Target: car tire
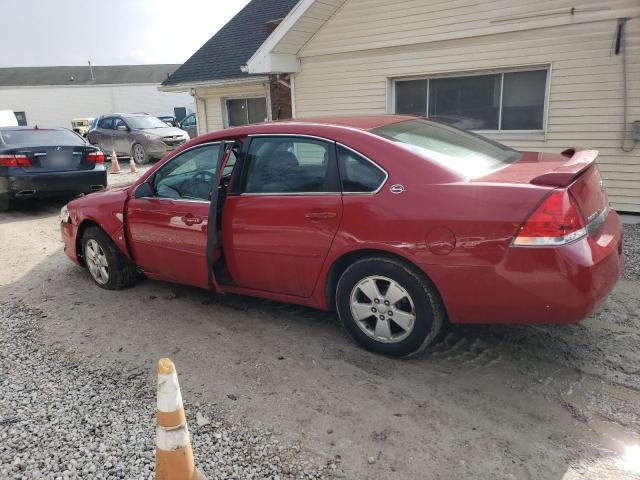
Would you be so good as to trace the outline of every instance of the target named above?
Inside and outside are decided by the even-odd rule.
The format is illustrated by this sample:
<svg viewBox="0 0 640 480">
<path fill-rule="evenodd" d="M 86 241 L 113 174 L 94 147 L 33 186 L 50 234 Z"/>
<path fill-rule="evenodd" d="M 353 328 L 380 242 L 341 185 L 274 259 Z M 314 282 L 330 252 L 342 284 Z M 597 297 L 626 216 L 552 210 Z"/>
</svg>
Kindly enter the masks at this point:
<svg viewBox="0 0 640 480">
<path fill-rule="evenodd" d="M 95 284 L 102 288 L 109 290 L 119 290 L 125 288 L 134 284 L 137 277 L 136 267 L 120 250 L 106 233 L 100 228 L 96 226 L 91 226 L 85 231 L 82 240 L 82 250 L 85 263 Z M 104 266 L 104 270 L 100 268 Z"/>
<path fill-rule="evenodd" d="M 150 159 L 144 147 L 140 143 L 135 143 L 132 147 L 131 154 L 133 159 L 136 164 L 144 164 L 149 163 Z"/>
<path fill-rule="evenodd" d="M 0 212 L 5 212 L 9 210 L 10 202 L 8 199 L 0 199 Z"/>
<path fill-rule="evenodd" d="M 422 350 L 436 338 L 443 324 L 445 313 L 435 287 L 423 274 L 400 261 L 383 257 L 372 257 L 356 261 L 345 270 L 338 281 L 336 289 L 336 308 L 342 325 L 352 338 L 366 349 L 375 353 L 396 357 L 404 357 L 416 354 Z"/>
</svg>

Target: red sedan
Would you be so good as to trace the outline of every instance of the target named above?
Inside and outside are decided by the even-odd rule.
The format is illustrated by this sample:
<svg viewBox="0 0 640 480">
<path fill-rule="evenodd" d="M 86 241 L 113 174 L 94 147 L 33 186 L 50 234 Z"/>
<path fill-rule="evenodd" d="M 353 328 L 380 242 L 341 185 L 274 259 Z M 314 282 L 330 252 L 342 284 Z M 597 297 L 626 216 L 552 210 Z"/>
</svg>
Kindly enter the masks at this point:
<svg viewBox="0 0 640 480">
<path fill-rule="evenodd" d="M 167 156 L 132 185 L 88 195 L 63 206 L 61 228 L 67 256 L 88 269 L 97 286 L 115 290 L 132 284 L 141 272 L 149 278 L 201 287 L 219 293 L 243 294 L 330 310 L 335 308 L 347 332 L 364 347 L 384 355 L 405 356 L 419 351 L 435 338 L 445 320 L 455 323 L 570 323 L 582 320 L 602 302 L 615 285 L 623 267 L 622 230 L 619 217 L 610 207 L 596 163 L 597 151 L 570 149 L 558 154 L 520 152 L 470 133 L 428 119 L 403 116 L 363 116 L 249 125 L 200 136 Z"/>
</svg>

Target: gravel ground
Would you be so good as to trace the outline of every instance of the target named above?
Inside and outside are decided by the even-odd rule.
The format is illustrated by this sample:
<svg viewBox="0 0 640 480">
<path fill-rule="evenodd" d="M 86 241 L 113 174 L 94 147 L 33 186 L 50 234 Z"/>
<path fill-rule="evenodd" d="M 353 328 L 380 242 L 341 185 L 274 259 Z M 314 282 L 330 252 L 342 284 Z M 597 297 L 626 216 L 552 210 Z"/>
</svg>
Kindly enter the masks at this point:
<svg viewBox="0 0 640 480">
<path fill-rule="evenodd" d="M 126 369 L 116 364 L 109 369 L 79 361 L 69 354 L 35 341 L 40 322 L 45 316 L 41 311 L 27 307 L 20 302 L 0 303 L 0 356 L 3 360 L 0 370 L 0 479 L 77 478 L 153 478 L 155 439 L 154 435 L 155 377 L 147 371 Z M 209 479 L 325 478 L 337 469 L 333 461 L 320 470 L 301 457 L 299 444 L 282 444 L 271 431 L 244 428 L 235 422 L 231 427 L 224 419 L 224 413 L 212 406 L 185 402 L 197 465 Z"/>
<path fill-rule="evenodd" d="M 640 280 L 640 223 L 638 224 L 628 224 L 624 225 L 624 238 L 625 262 L 625 271 L 624 275 L 627 280 Z"/>
<path fill-rule="evenodd" d="M 133 288 L 113 293 L 91 285 L 87 272 L 71 264 L 61 250 L 57 216 L 63 200 L 25 204 L 0 216 L 0 237 L 5 245 L 21 246 L 0 251 L 0 479 L 37 478 L 71 478 L 147 478 L 152 476 L 154 452 L 155 359 L 170 355 L 178 367 L 198 466 L 212 479 L 252 477 L 295 478 L 301 475 L 369 480 L 433 478 L 501 478 L 567 480 L 640 480 L 640 467 L 627 464 L 626 448 L 640 446 L 640 226 L 625 225 L 626 274 L 599 310 L 577 325 L 460 325 L 450 328 L 439 342 L 409 361 L 396 361 L 370 354 L 351 343 L 332 314 L 239 296 L 216 296 L 202 290 L 160 282 L 142 281 Z M 137 174 L 108 175 L 110 186 L 131 182 Z"/>
</svg>

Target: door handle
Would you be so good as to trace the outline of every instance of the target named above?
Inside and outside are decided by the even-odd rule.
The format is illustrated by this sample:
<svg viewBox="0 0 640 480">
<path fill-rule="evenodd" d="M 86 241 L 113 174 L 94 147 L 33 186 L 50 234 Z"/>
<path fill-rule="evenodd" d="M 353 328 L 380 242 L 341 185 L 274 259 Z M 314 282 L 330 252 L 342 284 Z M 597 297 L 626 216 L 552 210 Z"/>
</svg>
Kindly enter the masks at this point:
<svg viewBox="0 0 640 480">
<path fill-rule="evenodd" d="M 331 219 L 338 217 L 336 212 L 328 212 L 320 210 L 314 210 L 305 214 L 305 218 L 310 219 L 315 221 Z"/>
<path fill-rule="evenodd" d="M 202 217 L 195 216 L 192 214 L 186 214 L 185 216 L 181 217 L 182 222 L 188 226 L 192 226 L 196 224 L 200 224 L 204 221 Z"/>
</svg>

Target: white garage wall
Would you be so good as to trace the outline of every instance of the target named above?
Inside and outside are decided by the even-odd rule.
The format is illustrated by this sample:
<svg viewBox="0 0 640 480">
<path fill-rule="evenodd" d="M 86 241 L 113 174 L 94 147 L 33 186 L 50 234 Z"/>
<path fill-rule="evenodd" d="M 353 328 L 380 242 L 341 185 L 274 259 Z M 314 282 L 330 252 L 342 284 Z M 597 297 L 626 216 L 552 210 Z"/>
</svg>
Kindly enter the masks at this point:
<svg viewBox="0 0 640 480">
<path fill-rule="evenodd" d="M 175 107 L 185 107 L 188 113 L 194 112 L 194 100 L 188 93 L 160 92 L 157 84 L 138 84 L 134 85 L 63 86 L 59 87 L 0 87 L 0 110 L 25 111 L 28 125 L 71 127 L 71 118 L 89 117 L 116 112 L 128 113 L 135 112 L 146 112 L 153 115 L 172 115 Z"/>
</svg>

